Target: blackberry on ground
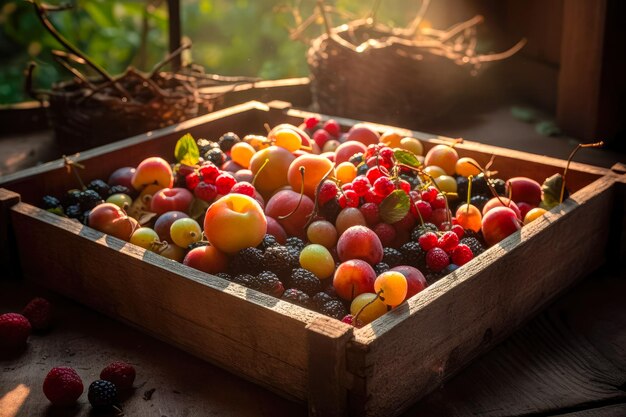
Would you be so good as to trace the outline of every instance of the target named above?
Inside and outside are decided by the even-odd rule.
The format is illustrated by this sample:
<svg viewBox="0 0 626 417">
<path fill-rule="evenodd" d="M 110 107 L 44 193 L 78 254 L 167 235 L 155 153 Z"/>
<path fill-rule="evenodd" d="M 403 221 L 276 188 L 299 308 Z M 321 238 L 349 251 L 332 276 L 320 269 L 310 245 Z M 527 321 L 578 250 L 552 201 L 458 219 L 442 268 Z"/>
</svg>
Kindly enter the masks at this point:
<svg viewBox="0 0 626 417">
<path fill-rule="evenodd" d="M 205 161 L 209 161 L 213 163 L 215 165 L 219 167 L 225 162 L 226 158 L 225 154 L 222 151 L 219 147 L 217 148 L 212 148 L 205 153 L 204 156 Z"/>
<path fill-rule="evenodd" d="M 282 295 L 285 290 L 283 284 L 279 279 L 276 274 L 270 271 L 263 271 L 257 275 L 252 278 L 249 283 L 249 287 L 256 290 L 264 293 L 278 298 Z"/>
<path fill-rule="evenodd" d="M 338 320 L 340 320 L 344 317 L 349 313 L 347 309 L 341 301 L 337 300 L 332 300 L 323 304 L 319 311 L 322 314 L 329 316 Z"/>
<path fill-rule="evenodd" d="M 100 409 L 107 409 L 114 406 L 117 398 L 117 388 L 112 382 L 103 380 L 96 380 L 89 386 L 88 393 L 88 399 L 93 408 Z"/>
<path fill-rule="evenodd" d="M 110 186 L 104 181 L 100 179 L 96 179 L 92 181 L 87 185 L 87 189 L 92 190 L 97 192 L 104 201 L 110 194 L 109 191 L 110 190 Z"/>
<path fill-rule="evenodd" d="M 475 195 L 470 198 L 470 204 L 471 204 L 478 208 L 481 212 L 485 205 L 490 199 L 490 198 L 484 195 Z"/>
<path fill-rule="evenodd" d="M 420 236 L 425 233 L 430 232 L 437 233 L 439 230 L 435 224 L 431 223 L 425 223 L 422 225 L 420 225 L 412 229 L 411 234 L 410 236 L 411 240 L 417 242 Z"/>
<path fill-rule="evenodd" d="M 385 247 L 383 250 L 383 257 L 382 262 L 388 264 L 392 268 L 399 265 L 403 264 L 403 254 L 398 250 L 394 248 L 390 247 Z"/>
<path fill-rule="evenodd" d="M 266 234 L 263 239 L 262 242 L 256 247 L 262 251 L 265 251 L 267 248 L 280 245 L 274 236 L 270 234 Z"/>
<path fill-rule="evenodd" d="M 261 250 L 253 247 L 249 247 L 240 250 L 236 255 L 231 258 L 230 263 L 230 267 L 231 271 L 242 273 L 256 274 L 256 273 L 260 272 L 264 262 L 264 256 Z"/>
<path fill-rule="evenodd" d="M 83 211 L 92 209 L 99 204 L 103 203 L 104 201 L 97 191 L 92 190 L 88 189 L 79 194 L 78 198 L 78 202 Z"/>
<path fill-rule="evenodd" d="M 390 265 L 384 262 L 380 262 L 380 263 L 375 264 L 373 268 L 377 275 L 379 275 L 391 269 Z"/>
<path fill-rule="evenodd" d="M 198 138 L 196 142 L 199 150 L 199 154 L 203 156 L 204 155 L 210 150 L 214 148 L 219 148 L 219 144 L 215 142 L 202 138 Z"/>
<path fill-rule="evenodd" d="M 236 143 L 241 141 L 238 135 L 232 132 L 228 132 L 221 136 L 218 141 L 220 148 L 223 152 L 227 152 L 231 150 L 232 146 Z"/>
<path fill-rule="evenodd" d="M 81 193 L 81 191 L 77 189 L 72 189 L 67 191 L 64 197 L 62 198 L 61 203 L 64 208 L 67 209 L 67 207 L 74 205 L 79 204 L 79 197 Z"/>
<path fill-rule="evenodd" d="M 111 195 L 120 193 L 125 194 L 132 196 L 133 192 L 132 190 L 131 190 L 127 187 L 123 185 L 115 185 L 109 188 L 109 196 Z"/>
<path fill-rule="evenodd" d="M 310 296 L 314 295 L 320 291 L 322 286 L 321 282 L 317 276 L 311 272 L 303 268 L 294 268 L 289 278 L 287 285 L 291 288 L 295 288 L 300 290 Z"/>
<path fill-rule="evenodd" d="M 297 304 L 308 309 L 310 301 L 310 297 L 305 293 L 295 288 L 290 288 L 292 289 L 288 289 L 282 294 L 281 299 Z"/>
<path fill-rule="evenodd" d="M 320 207 L 319 208 L 319 214 L 325 218 L 325 219 L 334 224 L 339 214 L 342 210 L 341 206 L 340 206 L 337 198 L 333 198 Z"/>
<path fill-rule="evenodd" d="M 42 200 L 43 202 L 43 208 L 47 210 L 50 209 L 54 209 L 60 206 L 61 204 L 60 200 L 53 196 L 47 195 L 45 196 L 44 196 Z"/>
<path fill-rule="evenodd" d="M 426 266 L 425 257 L 426 257 L 426 253 L 421 247 L 418 242 L 414 241 L 410 241 L 400 246 L 400 251 L 403 257 L 403 264 L 415 267 L 421 271 L 424 271 Z"/>
<path fill-rule="evenodd" d="M 293 268 L 297 266 L 299 262 L 289 250 L 286 246 L 279 245 L 277 246 L 273 246 L 266 249 L 263 256 L 263 267 L 275 273 L 281 278 L 287 276 Z"/>
<path fill-rule="evenodd" d="M 461 239 L 459 243 L 467 245 L 471 250 L 474 256 L 475 257 L 479 255 L 485 251 L 485 248 L 483 244 L 475 237 L 465 237 Z"/>
</svg>

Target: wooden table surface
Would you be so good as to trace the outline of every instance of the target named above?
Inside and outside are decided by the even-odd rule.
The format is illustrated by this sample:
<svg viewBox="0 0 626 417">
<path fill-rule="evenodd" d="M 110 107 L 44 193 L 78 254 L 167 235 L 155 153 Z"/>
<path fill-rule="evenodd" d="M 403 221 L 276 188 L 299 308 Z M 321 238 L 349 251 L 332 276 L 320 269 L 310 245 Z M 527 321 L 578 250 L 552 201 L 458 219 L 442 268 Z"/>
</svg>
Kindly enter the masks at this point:
<svg viewBox="0 0 626 417">
<path fill-rule="evenodd" d="M 615 271 L 604 269 L 586 278 L 513 335 L 407 411 L 403 416 L 477 416 L 482 417 L 515 416 L 626 417 L 626 281 L 623 267 Z M 34 296 L 44 296 L 52 301 L 56 309 L 54 327 L 49 333 L 32 335 L 26 350 L 17 356 L 0 360 L 0 417 L 29 416 L 89 416 L 93 414 L 84 392 L 76 408 L 61 411 L 50 406 L 41 389 L 45 374 L 54 366 L 72 366 L 80 374 L 86 387 L 97 378 L 101 369 L 113 360 L 125 360 L 137 368 L 136 390 L 121 403 L 125 416 L 155 416 L 160 417 L 222 415 L 245 416 L 306 416 L 306 405 L 292 402 L 140 332 L 62 297 L 21 281 L 0 281 L 0 312 L 18 311 Z"/>
</svg>

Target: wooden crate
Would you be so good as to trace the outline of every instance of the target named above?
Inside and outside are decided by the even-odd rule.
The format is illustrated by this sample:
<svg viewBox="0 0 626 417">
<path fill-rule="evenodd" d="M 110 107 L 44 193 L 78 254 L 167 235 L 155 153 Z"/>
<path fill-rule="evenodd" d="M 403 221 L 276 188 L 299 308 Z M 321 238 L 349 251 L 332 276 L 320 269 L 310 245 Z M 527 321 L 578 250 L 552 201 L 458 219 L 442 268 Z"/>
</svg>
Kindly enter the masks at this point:
<svg viewBox="0 0 626 417">
<path fill-rule="evenodd" d="M 607 170 L 575 163 L 571 165 L 568 186 L 575 191 L 567 201 L 366 327 L 356 329 L 328 317 L 185 266 L 72 221 L 35 207 L 44 194 L 59 195 L 76 185 L 60 159 L 0 179 L 1 240 L 10 244 L 2 249 L 5 271 L 15 259 L 8 250 L 17 250 L 22 273 L 27 278 L 129 324 L 294 400 L 307 401 L 311 415 L 352 415 L 383 416 L 396 415 L 510 333 L 578 279 L 603 263 L 612 228 L 613 214 L 616 195 L 623 195 L 621 178 Z M 249 102 L 186 122 L 81 153 L 75 158 L 86 166 L 83 179 L 106 178 L 118 166 L 135 166 L 145 157 L 159 155 L 172 160 L 175 142 L 185 133 L 215 139 L 228 130 L 241 134 L 265 132 L 264 123 L 275 125 L 282 122 L 299 123 L 308 113 L 289 109 L 286 103 Z M 468 142 L 458 145 L 459 153 L 485 163 L 495 154 L 494 168 L 504 177 L 523 175 L 541 180 L 564 169 L 565 161 Z M 408 130 L 404 133 L 422 139 L 427 149 L 448 139 Z M 348 126 L 355 121 L 338 119 L 342 125 Z"/>
</svg>

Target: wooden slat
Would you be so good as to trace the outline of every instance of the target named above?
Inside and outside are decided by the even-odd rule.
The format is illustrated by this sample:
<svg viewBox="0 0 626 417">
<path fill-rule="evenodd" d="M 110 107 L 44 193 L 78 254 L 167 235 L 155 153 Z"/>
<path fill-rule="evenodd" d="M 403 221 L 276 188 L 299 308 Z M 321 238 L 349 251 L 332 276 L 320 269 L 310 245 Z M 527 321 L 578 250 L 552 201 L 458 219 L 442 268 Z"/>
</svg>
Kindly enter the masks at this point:
<svg viewBox="0 0 626 417">
<path fill-rule="evenodd" d="M 14 231 L 10 222 L 10 208 L 20 202 L 20 195 L 16 193 L 0 187 L 0 279 L 6 279 L 13 278 L 18 275 L 17 255 L 17 251 L 15 245 L 15 240 Z"/>
<path fill-rule="evenodd" d="M 285 395 L 302 400 L 306 399 L 307 363 L 306 324 L 321 316 L 316 313 L 201 272 L 83 226 L 77 222 L 57 216 L 20 202 L 12 208 L 12 221 L 15 228 L 20 230 L 17 241 L 23 273 L 27 278 L 118 319 L 122 319 L 152 334 L 231 371 Z M 36 254 L 36 263 L 31 257 Z"/>
<path fill-rule="evenodd" d="M 604 177 L 573 196 L 563 204 L 558 212 L 552 212 L 491 248 L 456 272 L 449 275 L 385 316 L 371 324 L 355 331 L 355 340 L 368 348 L 365 353 L 356 349 L 352 353 L 351 370 L 364 385 L 364 392 L 354 393 L 366 400 L 361 411 L 365 415 L 377 416 L 397 414 L 411 403 L 431 390 L 479 354 L 489 349 L 494 341 L 501 340 L 576 280 L 600 265 L 604 260 L 607 237 L 610 227 L 609 217 L 596 214 L 609 212 L 612 207 L 614 178 Z M 414 384 L 395 383 L 402 374 L 401 381 L 414 380 Z"/>
</svg>

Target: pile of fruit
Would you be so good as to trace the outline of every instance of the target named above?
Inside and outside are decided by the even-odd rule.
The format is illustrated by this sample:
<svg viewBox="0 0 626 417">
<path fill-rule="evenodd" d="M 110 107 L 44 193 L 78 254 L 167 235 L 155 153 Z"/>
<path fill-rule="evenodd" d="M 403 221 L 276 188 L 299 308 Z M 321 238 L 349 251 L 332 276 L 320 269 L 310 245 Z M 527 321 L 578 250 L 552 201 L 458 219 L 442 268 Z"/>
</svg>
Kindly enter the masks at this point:
<svg viewBox="0 0 626 417">
<path fill-rule="evenodd" d="M 97 179 L 58 198 L 47 196 L 42 201 L 47 210 L 78 220 L 91 227 L 197 269 L 314 310 L 357 326 L 367 324 L 445 275 L 455 270 L 537 217 L 555 204 L 554 189 L 558 181 L 543 186 L 531 178 L 500 179 L 469 157 L 460 158 L 453 143 L 433 146 L 425 155 L 422 142 L 390 130 L 381 134 L 366 124 L 356 124 L 343 133 L 337 121 L 308 118 L 299 126 L 280 124 L 264 135 L 240 136 L 230 131 L 214 141 L 183 136 L 174 149 L 176 161 L 167 161 L 157 156 L 146 158 L 136 167 L 123 167 L 114 171 L 106 181 Z"/>
</svg>

